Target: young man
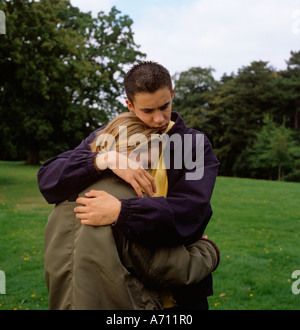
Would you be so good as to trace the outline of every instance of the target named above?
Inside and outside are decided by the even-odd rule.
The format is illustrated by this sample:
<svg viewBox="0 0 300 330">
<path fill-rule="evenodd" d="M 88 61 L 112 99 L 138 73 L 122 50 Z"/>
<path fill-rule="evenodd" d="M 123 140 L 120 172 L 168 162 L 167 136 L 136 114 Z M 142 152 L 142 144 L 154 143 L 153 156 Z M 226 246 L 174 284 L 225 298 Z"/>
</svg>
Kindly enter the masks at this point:
<svg viewBox="0 0 300 330">
<path fill-rule="evenodd" d="M 219 167 L 219 162 L 213 152 L 208 138 L 204 136 L 203 154 L 204 158 L 204 169 L 203 176 L 198 179 L 187 179 L 187 174 L 192 174 L 195 170 L 185 166 L 184 158 L 179 165 L 175 153 L 182 148 L 182 155 L 186 154 L 184 149 L 188 147 L 192 150 L 193 160 L 197 158 L 199 147 L 197 143 L 199 136 L 203 134 L 186 126 L 179 114 L 172 112 L 172 103 L 174 95 L 170 74 L 163 66 L 152 62 L 143 62 L 133 67 L 127 74 L 124 81 L 128 109 L 142 120 L 147 126 L 157 128 L 163 132 L 169 129 L 167 133 L 171 140 L 173 136 L 180 137 L 183 142 L 188 136 L 191 146 L 183 143 L 179 147 L 170 142 L 169 149 L 169 162 L 167 167 L 168 187 L 167 197 L 162 197 L 142 198 L 142 188 L 151 197 L 156 190 L 153 178 L 142 168 L 134 169 L 123 163 L 112 167 L 109 159 L 91 152 L 89 145 L 95 139 L 95 131 L 75 149 L 64 153 L 45 162 L 39 170 L 38 179 L 40 189 L 46 200 L 50 203 L 57 203 L 67 199 L 76 200 L 78 193 L 100 178 L 105 168 L 109 168 L 117 175 L 132 185 L 139 197 L 119 200 L 107 193 L 96 191 L 86 194 L 86 198 L 81 198 L 76 201 L 82 205 L 75 209 L 78 218 L 86 225 L 103 225 L 114 224 L 129 239 L 144 244 L 154 246 L 174 246 L 180 244 L 189 244 L 202 237 L 205 229 L 212 215 L 210 201 Z M 207 304 L 206 297 L 212 294 L 212 278 L 210 274 L 200 284 L 178 291 L 175 295 L 176 299 L 180 305 L 193 306 Z M 169 125 L 172 120 L 173 124 L 171 130 Z M 124 162 L 124 158 L 119 157 L 120 161 Z"/>
</svg>

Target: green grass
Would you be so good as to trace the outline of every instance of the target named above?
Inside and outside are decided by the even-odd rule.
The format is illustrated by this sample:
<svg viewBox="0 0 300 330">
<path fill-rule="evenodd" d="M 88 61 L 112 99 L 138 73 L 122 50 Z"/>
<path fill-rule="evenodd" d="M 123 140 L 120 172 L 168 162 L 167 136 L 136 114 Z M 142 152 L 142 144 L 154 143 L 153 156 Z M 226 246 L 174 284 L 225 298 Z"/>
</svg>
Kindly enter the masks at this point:
<svg viewBox="0 0 300 330">
<path fill-rule="evenodd" d="M 21 163 L 9 162 L 0 162 L 0 270 L 4 271 L 6 276 L 6 295 L 0 295 L 0 309 L 23 309 L 37 310 L 40 309 L 48 309 L 48 294 L 44 279 L 43 268 L 43 234 L 48 214 L 53 207 L 48 205 L 43 198 L 38 189 L 36 175 L 38 167 L 29 166 L 25 166 Z"/>
<path fill-rule="evenodd" d="M 228 309 L 300 309 L 300 295 L 292 294 L 291 287 L 294 280 L 290 277 L 293 271 L 300 268 L 300 246 L 299 242 L 300 224 L 300 184 L 257 180 L 218 177 L 212 200 L 214 214 L 207 230 L 208 236 L 216 242 L 221 250 L 221 264 L 214 274 L 214 296 L 209 298 L 210 308 L 215 310 Z M 48 295 L 44 279 L 43 266 L 43 237 L 45 225 L 52 206 L 46 203 L 38 190 L 36 176 L 38 167 L 26 166 L 17 162 L 0 162 L 0 269 L 6 273 L 6 295 L 0 295 L 0 310 L 16 309 L 27 310 L 48 309 Z"/>
<path fill-rule="evenodd" d="M 300 309 L 300 295 L 292 294 L 291 287 L 294 280 L 290 277 L 295 269 L 300 269 L 300 246 L 299 242 L 300 226 L 300 184 L 292 183 L 220 177 L 217 181 L 212 201 L 214 214 L 207 231 L 208 237 L 216 241 L 221 251 L 222 260 L 219 267 L 214 274 L 214 296 L 209 298 L 211 309 L 257 309 L 261 310 L 268 309 L 283 310 Z"/>
</svg>

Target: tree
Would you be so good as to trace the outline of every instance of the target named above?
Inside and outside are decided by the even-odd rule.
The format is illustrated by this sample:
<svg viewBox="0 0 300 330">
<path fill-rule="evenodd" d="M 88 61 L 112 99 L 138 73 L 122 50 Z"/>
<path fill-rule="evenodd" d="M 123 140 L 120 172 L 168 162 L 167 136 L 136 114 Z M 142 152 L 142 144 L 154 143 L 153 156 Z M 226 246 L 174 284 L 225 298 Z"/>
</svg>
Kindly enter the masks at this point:
<svg viewBox="0 0 300 330">
<path fill-rule="evenodd" d="M 107 122 L 112 115 L 125 109 L 118 99 L 123 94 L 122 81 L 125 65 L 134 63 L 146 55 L 139 52 L 134 40 L 131 28 L 133 21 L 127 16 L 122 16 L 114 6 L 108 15 L 103 12 L 99 13 L 97 18 L 93 19 L 90 13 L 83 13 L 77 8 L 72 6 L 69 1 L 60 0 L 46 1 L 14 0 L 10 1 L 0 0 L 1 10 L 5 11 L 7 22 L 6 35 L 0 35 L 0 68 L 1 72 L 0 83 L 0 146 L 3 158 L 21 158 L 28 154 L 28 163 L 38 163 L 40 151 L 47 157 L 67 149 L 75 147 L 83 138 L 100 125 Z"/>
<path fill-rule="evenodd" d="M 176 74 L 173 78 L 175 85 L 174 109 L 180 113 L 188 125 L 207 134 L 211 141 L 215 152 L 221 163 L 220 175 L 238 175 L 238 176 L 263 178 L 279 176 L 280 178 L 287 174 L 288 178 L 297 177 L 298 173 L 294 174 L 290 164 L 298 165 L 294 161 L 296 154 L 291 151 L 300 141 L 300 136 L 297 132 L 300 124 L 300 52 L 291 52 L 291 57 L 287 63 L 287 69 L 283 71 L 277 71 L 266 62 L 262 61 L 256 61 L 238 70 L 238 74 L 224 75 L 219 81 L 215 81 L 212 75 L 213 68 L 205 69 L 196 67 L 184 72 Z M 249 160 L 253 152 L 252 148 L 254 144 L 261 152 L 262 158 L 258 157 L 255 166 L 249 167 Z M 267 115 L 272 118 L 272 122 L 277 127 L 272 134 L 273 138 L 271 144 L 267 130 L 272 127 L 265 124 L 264 119 Z M 257 138 L 257 132 L 261 132 L 258 145 Z M 268 160 L 272 160 L 272 164 L 268 164 Z M 265 150 L 270 150 L 269 156 Z"/>
<path fill-rule="evenodd" d="M 289 127 L 294 128 L 298 130 L 300 129 L 300 51 L 298 52 L 291 52 L 291 56 L 287 63 L 287 70 L 279 72 L 281 78 L 278 82 L 278 88 L 282 91 L 281 95 L 282 111 L 284 111 L 284 117 L 287 119 Z"/>
<path fill-rule="evenodd" d="M 264 125 L 260 131 L 256 135 L 256 142 L 251 146 L 249 146 L 248 154 L 249 156 L 247 164 L 254 170 L 259 172 L 254 176 L 265 178 L 267 172 L 269 175 L 269 179 L 271 179 L 275 169 L 277 169 L 277 179 L 283 181 L 285 170 L 293 170 L 296 164 L 300 159 L 300 148 L 295 139 L 293 131 L 283 125 L 278 125 L 267 116 L 264 120 Z"/>
<path fill-rule="evenodd" d="M 238 70 L 237 76 L 226 77 L 225 82 L 219 85 L 216 90 L 211 101 L 211 107 L 217 117 L 222 118 L 222 125 L 218 139 L 215 147 L 216 153 L 221 161 L 221 173 L 227 175 L 232 175 L 247 176 L 247 156 L 244 151 L 248 146 L 254 143 L 256 136 L 256 132 L 260 130 L 264 116 L 272 111 L 274 106 L 270 100 L 266 100 L 263 96 L 270 91 L 270 83 L 274 78 L 275 70 L 271 67 L 269 67 L 267 62 L 260 61 L 253 62 L 248 66 Z"/>
<path fill-rule="evenodd" d="M 215 131 L 218 129 L 219 121 L 210 111 L 210 101 L 218 82 L 213 78 L 213 68 L 208 68 L 195 67 L 176 75 L 173 77 L 175 88 L 175 96 L 173 104 L 173 109 L 181 114 L 187 125 L 204 132 L 212 139 L 215 135 Z"/>
</svg>

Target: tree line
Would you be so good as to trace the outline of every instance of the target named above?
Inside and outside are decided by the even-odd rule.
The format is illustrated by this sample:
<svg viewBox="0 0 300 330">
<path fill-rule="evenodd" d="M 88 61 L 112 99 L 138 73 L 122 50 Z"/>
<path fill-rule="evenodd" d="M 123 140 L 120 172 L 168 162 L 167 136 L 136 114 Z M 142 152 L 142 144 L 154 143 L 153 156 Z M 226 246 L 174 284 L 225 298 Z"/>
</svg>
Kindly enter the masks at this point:
<svg viewBox="0 0 300 330">
<path fill-rule="evenodd" d="M 85 13 L 64 0 L 9 0 L 0 0 L 0 9 L 6 14 L 6 34 L 0 37 L 0 159 L 13 160 L 27 159 L 27 163 L 34 164 L 74 147 L 89 134 L 117 114 L 126 110 L 124 103 L 123 77 L 130 66 L 146 58 L 134 41 L 133 22 L 129 16 L 124 15 L 114 7 L 107 14 L 102 11 L 94 18 L 90 12 Z M 221 163 L 220 175 L 300 181 L 300 52 L 291 52 L 286 69 L 280 72 L 263 61 L 254 62 L 238 70 L 237 74 L 224 75 L 218 81 L 214 77 L 212 68 L 194 67 L 173 76 L 175 95 L 173 110 L 178 111 L 188 125 L 203 132 L 208 136 Z"/>
<path fill-rule="evenodd" d="M 262 61 L 256 61 L 238 70 L 237 74 L 225 75 L 218 81 L 213 78 L 213 68 L 195 67 L 174 76 L 176 96 L 174 104 L 174 109 L 181 113 L 187 124 L 194 128 L 204 132 L 210 138 L 216 154 L 221 162 L 220 175 L 257 178 L 300 181 L 300 51 L 296 52 L 292 51 L 285 70 L 278 71 L 266 62 Z"/>
<path fill-rule="evenodd" d="M 95 19 L 90 12 L 84 13 L 77 8 L 71 5 L 70 1 L 60 0 L 42 0 L 38 1 L 22 0 L 0 0 L 0 9 L 6 14 L 6 34 L 0 36 L 0 141 L 1 159 L 27 159 L 28 163 L 33 164 L 60 152 L 74 147 L 92 131 L 108 121 L 110 117 L 125 109 L 119 100 L 123 93 L 123 77 L 126 71 L 126 67 L 145 57 L 135 42 L 132 27 L 133 22 L 128 15 L 122 15 L 114 6 L 108 14 L 100 11 Z"/>
</svg>

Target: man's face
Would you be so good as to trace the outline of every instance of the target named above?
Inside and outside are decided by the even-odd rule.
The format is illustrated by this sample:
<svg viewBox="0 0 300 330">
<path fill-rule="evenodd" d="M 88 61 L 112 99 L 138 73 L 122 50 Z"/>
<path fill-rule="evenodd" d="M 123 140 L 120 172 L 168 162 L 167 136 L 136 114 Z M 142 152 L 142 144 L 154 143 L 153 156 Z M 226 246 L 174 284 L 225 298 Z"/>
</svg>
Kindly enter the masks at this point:
<svg viewBox="0 0 300 330">
<path fill-rule="evenodd" d="M 137 93 L 134 98 L 134 104 L 132 104 L 127 98 L 126 102 L 129 110 L 142 120 L 147 126 L 152 128 L 156 128 L 163 132 L 165 131 L 171 119 L 172 103 L 174 96 L 174 90 L 170 91 L 171 90 L 167 87 L 160 89 L 153 93 Z"/>
</svg>

